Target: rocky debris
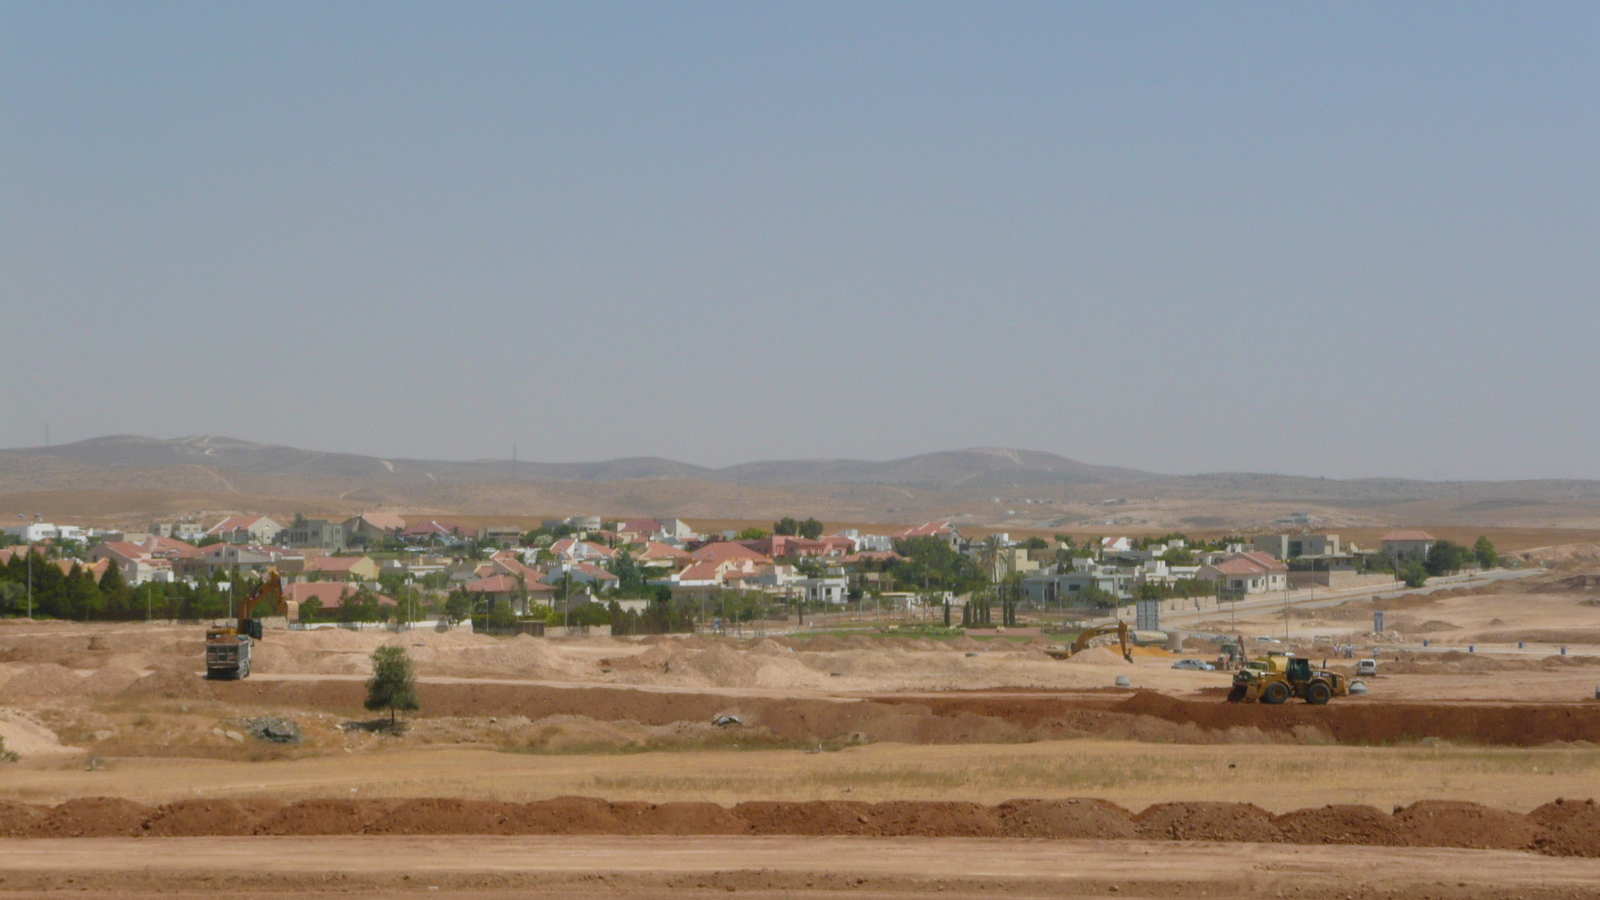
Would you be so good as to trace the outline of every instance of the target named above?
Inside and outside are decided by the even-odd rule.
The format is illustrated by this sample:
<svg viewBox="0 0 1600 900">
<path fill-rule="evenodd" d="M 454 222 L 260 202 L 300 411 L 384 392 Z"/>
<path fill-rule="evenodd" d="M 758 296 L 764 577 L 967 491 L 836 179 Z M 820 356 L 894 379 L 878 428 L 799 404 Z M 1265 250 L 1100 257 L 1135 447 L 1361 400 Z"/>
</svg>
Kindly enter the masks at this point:
<svg viewBox="0 0 1600 900">
<path fill-rule="evenodd" d="M 299 743 L 302 739 L 301 730 L 295 722 L 277 717 L 264 716 L 248 719 L 242 724 L 250 735 L 258 740 L 272 743 L 285 744 Z"/>
</svg>

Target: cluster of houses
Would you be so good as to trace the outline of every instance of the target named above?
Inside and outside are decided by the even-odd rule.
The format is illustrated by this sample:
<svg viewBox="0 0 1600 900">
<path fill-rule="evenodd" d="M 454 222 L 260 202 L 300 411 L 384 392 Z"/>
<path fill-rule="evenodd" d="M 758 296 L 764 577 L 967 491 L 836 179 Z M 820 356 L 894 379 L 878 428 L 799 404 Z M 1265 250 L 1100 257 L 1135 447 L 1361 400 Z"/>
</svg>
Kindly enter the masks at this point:
<svg viewBox="0 0 1600 900">
<path fill-rule="evenodd" d="M 125 583 L 191 581 L 223 571 L 277 571 L 285 578 L 292 607 L 314 599 L 325 608 L 336 606 L 385 574 L 479 595 L 493 605 L 506 603 L 517 615 L 577 590 L 592 596 L 615 589 L 625 576 L 684 598 L 742 589 L 811 603 L 842 604 L 849 597 L 852 571 L 862 562 L 896 559 L 896 541 L 933 537 L 974 556 L 982 554 L 997 575 L 1017 573 L 1027 597 L 1039 605 L 1067 604 L 1086 592 L 1128 601 L 1141 585 L 1211 584 L 1219 592 L 1238 596 L 1272 592 L 1308 584 L 1340 589 L 1390 577 L 1364 574 L 1366 557 L 1425 558 L 1435 542 L 1425 531 L 1401 530 L 1384 536 L 1375 550 L 1341 542 L 1339 535 L 1264 535 L 1217 550 L 1191 550 L 1182 539 L 1141 543 L 1126 537 L 1104 537 L 1085 554 L 1064 557 L 1053 548 L 1029 551 L 1001 535 L 986 542 L 968 541 L 948 522 L 934 522 L 879 535 L 850 530 L 808 538 L 784 534 L 744 540 L 731 532 L 705 536 L 679 519 L 635 519 L 608 523 L 592 516 L 543 522 L 546 532 L 567 535 L 528 547 L 515 526 L 491 526 L 470 531 L 440 520 L 411 521 L 390 513 L 366 513 L 339 522 L 297 516 L 287 524 L 259 515 L 231 516 L 205 527 L 193 522 L 157 523 L 144 532 L 106 532 L 34 522 L 5 529 L 24 542 L 77 540 L 87 545 L 85 565 L 97 574 L 114 565 Z M 499 548 L 476 560 L 452 551 L 469 542 L 486 542 Z M 390 552 L 370 556 L 360 549 L 382 543 Z"/>
<path fill-rule="evenodd" d="M 1250 545 L 1231 543 L 1222 549 L 1188 553 L 1190 564 L 1177 565 L 1167 562 L 1173 551 L 1187 549 L 1185 540 L 1146 543 L 1142 548 L 1126 537 L 1101 538 L 1093 557 L 1073 557 L 1069 563 L 1043 567 L 1023 578 L 1023 585 L 1028 597 L 1037 604 L 1071 603 L 1071 597 L 1093 591 L 1122 600 L 1131 599 L 1139 585 L 1171 586 L 1183 581 L 1207 583 L 1218 595 L 1236 597 L 1320 586 L 1333 590 L 1392 585 L 1393 574 L 1367 571 L 1377 559 L 1391 563 L 1426 559 L 1436 540 L 1430 533 L 1412 528 L 1385 533 L 1375 549 L 1342 542 L 1337 534 L 1278 534 L 1253 536 Z"/>
</svg>

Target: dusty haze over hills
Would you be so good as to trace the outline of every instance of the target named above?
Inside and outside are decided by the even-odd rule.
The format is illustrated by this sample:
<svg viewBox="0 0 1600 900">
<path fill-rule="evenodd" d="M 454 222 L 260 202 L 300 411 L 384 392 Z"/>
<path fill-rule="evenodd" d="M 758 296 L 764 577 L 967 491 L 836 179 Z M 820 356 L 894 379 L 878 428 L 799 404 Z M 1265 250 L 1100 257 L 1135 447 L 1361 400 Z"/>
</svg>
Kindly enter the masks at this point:
<svg viewBox="0 0 1600 900">
<path fill-rule="evenodd" d="M 63 445 L 0 451 L 0 511 L 136 521 L 147 517 L 249 511 L 337 515 L 379 508 L 417 515 L 532 516 L 580 513 L 759 519 L 782 515 L 814 515 L 829 521 L 897 523 L 944 517 L 983 526 L 1078 529 L 1094 527 L 1224 529 L 1264 528 L 1293 513 L 1308 514 L 1313 525 L 1350 528 L 1416 523 L 1519 527 L 1594 527 L 1600 524 L 1600 481 L 1433 482 L 1403 479 L 1336 480 L 1253 473 L 1170 475 L 1081 462 L 1038 451 L 984 448 L 937 452 L 882 462 L 837 459 L 761 461 L 716 469 L 654 457 L 562 464 L 503 460 L 460 461 L 384 458 L 265 445 L 211 435 L 168 440 L 131 436 L 111 436 Z"/>
</svg>

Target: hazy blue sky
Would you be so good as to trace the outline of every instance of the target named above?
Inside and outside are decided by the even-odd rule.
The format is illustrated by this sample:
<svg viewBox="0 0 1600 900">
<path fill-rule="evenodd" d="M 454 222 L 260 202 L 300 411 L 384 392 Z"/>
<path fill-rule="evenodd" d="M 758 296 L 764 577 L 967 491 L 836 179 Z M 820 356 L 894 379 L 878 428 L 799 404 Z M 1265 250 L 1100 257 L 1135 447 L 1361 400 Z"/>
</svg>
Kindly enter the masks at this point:
<svg viewBox="0 0 1600 900">
<path fill-rule="evenodd" d="M 809 456 L 884 458 L 984 444 L 1050 450 L 1088 461 L 1183 473 L 1226 469 L 1440 478 L 1600 477 L 1600 5 L 1586 4 L 751 4 L 0 4 L 0 308 L 5 336 L 0 446 L 112 434 L 207 434 L 392 456 L 473 457 L 578 460 L 653 453 L 704 464 Z"/>
</svg>

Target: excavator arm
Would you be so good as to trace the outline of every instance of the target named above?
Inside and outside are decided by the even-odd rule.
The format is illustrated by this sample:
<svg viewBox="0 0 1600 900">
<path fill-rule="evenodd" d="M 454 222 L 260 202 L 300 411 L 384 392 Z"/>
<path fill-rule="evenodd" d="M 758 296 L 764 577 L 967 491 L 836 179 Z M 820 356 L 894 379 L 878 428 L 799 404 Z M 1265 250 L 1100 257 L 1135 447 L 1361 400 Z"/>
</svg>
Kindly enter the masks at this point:
<svg viewBox="0 0 1600 900">
<path fill-rule="evenodd" d="M 1119 620 L 1115 623 L 1086 628 L 1080 632 L 1073 644 L 1066 651 L 1046 650 L 1051 656 L 1064 659 L 1088 649 L 1090 642 L 1096 638 L 1113 633 L 1118 636 L 1122 657 L 1131 663 L 1130 634 L 1127 624 Z"/>
</svg>

